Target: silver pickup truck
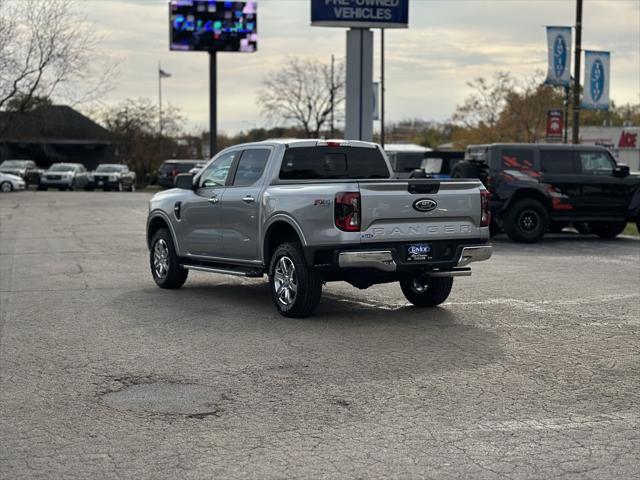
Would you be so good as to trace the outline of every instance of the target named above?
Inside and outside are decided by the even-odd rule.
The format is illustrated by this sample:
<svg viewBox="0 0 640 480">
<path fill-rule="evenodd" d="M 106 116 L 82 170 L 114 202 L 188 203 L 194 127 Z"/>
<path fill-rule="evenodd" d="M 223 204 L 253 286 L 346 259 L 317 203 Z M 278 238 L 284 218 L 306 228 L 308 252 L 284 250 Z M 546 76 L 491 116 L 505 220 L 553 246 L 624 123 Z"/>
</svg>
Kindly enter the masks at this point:
<svg viewBox="0 0 640 480">
<path fill-rule="evenodd" d="M 292 317 L 309 316 L 319 304 L 323 283 L 330 281 L 345 281 L 358 288 L 365 289 L 374 284 L 398 281 L 406 298 L 416 306 L 435 306 L 445 301 L 452 289 L 453 277 L 471 275 L 469 263 L 490 258 L 488 194 L 479 180 L 393 179 L 388 160 L 379 145 L 359 141 L 279 140 L 238 145 L 221 151 L 197 175 L 181 174 L 176 177 L 175 188 L 157 194 L 150 200 L 147 231 L 151 273 L 160 288 L 181 288 L 190 270 L 254 277 L 268 275 L 273 302 L 281 314 Z"/>
</svg>

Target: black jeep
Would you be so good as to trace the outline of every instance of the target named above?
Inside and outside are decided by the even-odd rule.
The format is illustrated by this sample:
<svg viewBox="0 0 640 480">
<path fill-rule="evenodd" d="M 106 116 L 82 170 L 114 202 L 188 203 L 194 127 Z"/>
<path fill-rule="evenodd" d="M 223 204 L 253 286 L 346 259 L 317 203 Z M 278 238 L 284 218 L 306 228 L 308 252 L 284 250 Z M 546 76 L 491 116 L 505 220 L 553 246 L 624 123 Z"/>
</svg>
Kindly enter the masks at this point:
<svg viewBox="0 0 640 480">
<path fill-rule="evenodd" d="M 453 167 L 451 177 L 456 178 L 480 178 L 491 194 L 490 205 L 493 218 L 491 228 L 493 234 L 503 230 L 514 241 L 531 243 L 540 240 L 547 231 L 556 232 L 571 224 L 582 233 L 594 233 L 603 238 L 614 238 L 623 231 L 628 221 L 640 222 L 640 175 L 630 175 L 627 165 L 618 165 L 608 150 L 603 147 L 580 145 L 532 144 L 489 144 L 467 146 L 464 159 Z"/>
</svg>

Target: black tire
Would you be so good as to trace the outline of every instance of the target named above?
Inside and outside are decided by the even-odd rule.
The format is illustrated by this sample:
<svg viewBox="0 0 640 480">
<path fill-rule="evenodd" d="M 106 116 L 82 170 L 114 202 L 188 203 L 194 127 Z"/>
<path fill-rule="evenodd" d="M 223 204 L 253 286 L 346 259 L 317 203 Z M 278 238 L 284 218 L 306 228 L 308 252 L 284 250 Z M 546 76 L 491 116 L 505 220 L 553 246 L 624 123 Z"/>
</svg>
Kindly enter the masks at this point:
<svg viewBox="0 0 640 480">
<path fill-rule="evenodd" d="M 319 304 L 322 292 L 322 277 L 318 272 L 307 266 L 300 243 L 295 242 L 286 242 L 278 246 L 271 259 L 269 267 L 269 280 L 271 296 L 274 303 L 280 314 L 286 317 L 297 318 L 303 318 L 312 314 Z M 291 287 L 295 287 L 294 291 Z"/>
<path fill-rule="evenodd" d="M 414 305 L 420 307 L 434 307 L 444 302 L 448 297 L 452 289 L 453 281 L 453 277 L 439 277 L 435 278 L 413 277 L 407 277 L 400 280 L 400 287 L 406 299 Z"/>
<path fill-rule="evenodd" d="M 165 227 L 157 231 L 153 236 L 151 241 L 150 256 L 150 268 L 155 282 L 160 288 L 169 289 L 178 289 L 183 286 L 188 276 L 188 270 L 181 267 L 170 232 Z M 158 255 L 156 263 L 156 249 Z M 161 262 L 163 268 L 159 267 Z M 164 252 L 165 257 L 160 252 Z M 161 261 L 166 259 L 166 262 Z"/>
<path fill-rule="evenodd" d="M 49 188 L 45 185 L 40 185 L 42 184 L 38 185 L 37 190 L 40 191 L 47 191 L 48 189 Z"/>
<path fill-rule="evenodd" d="M 523 243 L 534 243 L 542 239 L 548 229 L 549 223 L 549 216 L 545 207 L 537 200 L 525 198 L 517 201 L 510 207 L 504 217 L 504 230 L 512 241 Z"/>
<path fill-rule="evenodd" d="M 613 239 L 623 232 L 626 227 L 626 222 L 590 222 L 589 225 L 591 232 L 597 235 L 603 239 Z"/>
<path fill-rule="evenodd" d="M 640 221 L 638 221 L 636 222 L 636 226 L 637 228 L 639 234 L 640 232 Z"/>
<path fill-rule="evenodd" d="M 8 181 L 5 181 L 0 184 L 0 191 L 5 192 L 9 192 L 13 191 L 13 187 L 12 183 Z"/>
<path fill-rule="evenodd" d="M 479 178 L 479 172 L 478 168 L 474 165 L 465 161 L 461 161 L 456 163 L 451 172 L 451 178 Z"/>
</svg>

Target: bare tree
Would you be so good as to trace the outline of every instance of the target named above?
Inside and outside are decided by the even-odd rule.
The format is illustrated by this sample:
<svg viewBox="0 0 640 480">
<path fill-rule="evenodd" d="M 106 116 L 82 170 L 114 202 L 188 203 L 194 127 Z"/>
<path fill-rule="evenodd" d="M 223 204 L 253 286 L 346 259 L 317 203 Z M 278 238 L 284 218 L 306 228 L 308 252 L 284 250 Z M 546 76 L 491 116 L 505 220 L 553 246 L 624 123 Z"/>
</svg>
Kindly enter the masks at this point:
<svg viewBox="0 0 640 480">
<path fill-rule="evenodd" d="M 283 67 L 267 75 L 263 82 L 263 88 L 259 93 L 259 103 L 265 116 L 273 121 L 296 125 L 302 128 L 308 137 L 317 138 L 330 119 L 331 113 L 331 101 L 333 97 L 334 112 L 339 111 L 345 99 L 345 80 L 344 65 L 340 63 L 336 65 L 332 82 L 331 66 L 318 60 L 289 57 Z"/>
<path fill-rule="evenodd" d="M 86 21 L 79 12 L 79 7 L 71 0 L 0 0 L 0 110 L 6 110 L 9 106 L 18 111 L 24 111 L 30 104 L 33 97 L 48 99 L 54 95 L 72 103 L 78 103 L 99 97 L 112 87 L 117 72 L 115 62 L 99 51 L 100 38 L 89 28 Z"/>
</svg>

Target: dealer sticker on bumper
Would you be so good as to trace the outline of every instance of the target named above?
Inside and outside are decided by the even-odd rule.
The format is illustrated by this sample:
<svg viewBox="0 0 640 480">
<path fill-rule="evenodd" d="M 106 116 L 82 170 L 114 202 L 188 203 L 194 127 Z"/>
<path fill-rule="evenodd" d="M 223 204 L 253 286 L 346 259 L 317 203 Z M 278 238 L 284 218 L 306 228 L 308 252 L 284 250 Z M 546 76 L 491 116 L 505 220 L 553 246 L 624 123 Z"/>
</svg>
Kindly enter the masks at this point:
<svg viewBox="0 0 640 480">
<path fill-rule="evenodd" d="M 432 250 L 430 244 L 411 244 L 407 246 L 407 261 L 423 261 L 432 259 Z"/>
</svg>

